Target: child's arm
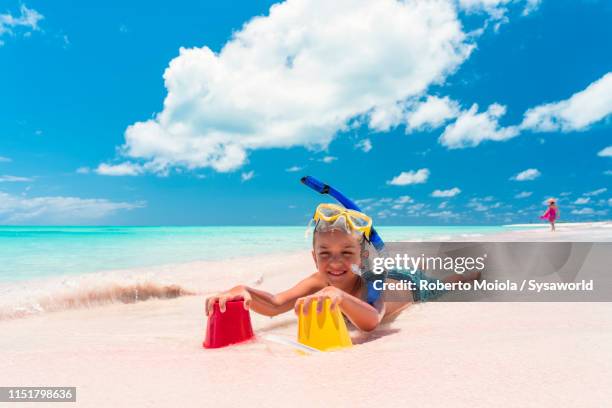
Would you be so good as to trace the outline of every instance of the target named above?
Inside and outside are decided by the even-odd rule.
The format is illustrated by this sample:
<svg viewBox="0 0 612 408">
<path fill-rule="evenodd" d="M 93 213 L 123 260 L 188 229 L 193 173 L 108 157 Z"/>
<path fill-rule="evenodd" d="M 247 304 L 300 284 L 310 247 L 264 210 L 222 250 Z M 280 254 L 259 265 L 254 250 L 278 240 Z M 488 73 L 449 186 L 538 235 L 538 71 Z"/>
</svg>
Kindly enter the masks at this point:
<svg viewBox="0 0 612 408">
<path fill-rule="evenodd" d="M 331 299 L 331 308 L 340 307 L 342 312 L 355 326 L 364 331 L 372 331 L 377 327 L 385 313 L 383 301 L 379 302 L 379 306 L 375 308 L 362 300 L 333 286 L 328 286 L 313 294 L 296 300 L 294 309 L 297 314 L 302 306 L 305 314 L 309 310 L 311 302 L 317 300 L 317 312 L 320 312 L 325 299 Z"/>
<path fill-rule="evenodd" d="M 214 303 L 218 300 L 221 312 L 225 312 L 225 306 L 228 301 L 240 298 L 244 298 L 244 306 L 246 310 L 251 309 L 256 312 L 268 316 L 274 316 L 285 312 L 291 309 L 297 299 L 315 292 L 326 285 L 314 274 L 309 277 L 301 281 L 293 287 L 285 291 L 275 295 L 267 292 L 242 285 L 237 286 L 225 292 L 221 292 L 206 299 L 206 308 L 209 316 L 212 311 Z"/>
</svg>

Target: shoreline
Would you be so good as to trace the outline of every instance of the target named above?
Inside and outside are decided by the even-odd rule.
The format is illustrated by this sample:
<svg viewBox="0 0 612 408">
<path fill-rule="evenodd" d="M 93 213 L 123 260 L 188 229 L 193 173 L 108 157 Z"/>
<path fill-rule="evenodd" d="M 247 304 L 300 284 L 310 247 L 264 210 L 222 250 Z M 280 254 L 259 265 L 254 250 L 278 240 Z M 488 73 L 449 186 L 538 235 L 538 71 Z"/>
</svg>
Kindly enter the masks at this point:
<svg viewBox="0 0 612 408">
<path fill-rule="evenodd" d="M 313 268 L 311 256 L 308 250 L 287 251 L 257 255 L 238 256 L 223 260 L 199 261 L 125 269 L 119 269 L 75 275 L 63 275 L 27 280 L 0 283 L 0 322 L 7 320 L 69 309 L 100 307 L 110 304 L 127 304 L 158 299 L 171 299 L 177 297 L 208 294 L 233 286 L 239 281 L 258 286 L 279 273 L 283 265 L 299 264 L 305 273 L 311 273 Z M 465 234 L 459 233 L 454 236 L 434 236 L 429 241 L 445 240 L 459 242 L 494 242 L 591 241 L 612 242 L 612 222 L 587 223 L 561 224 L 554 233 L 543 228 L 519 229 L 501 233 L 483 234 Z"/>
</svg>

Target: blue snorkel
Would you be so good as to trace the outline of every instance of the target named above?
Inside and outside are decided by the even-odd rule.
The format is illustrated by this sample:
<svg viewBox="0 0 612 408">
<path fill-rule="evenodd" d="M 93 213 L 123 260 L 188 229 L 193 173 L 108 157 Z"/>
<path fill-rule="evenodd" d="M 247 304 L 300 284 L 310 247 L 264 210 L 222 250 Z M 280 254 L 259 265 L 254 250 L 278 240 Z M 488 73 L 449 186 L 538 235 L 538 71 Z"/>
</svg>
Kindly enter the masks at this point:
<svg viewBox="0 0 612 408">
<path fill-rule="evenodd" d="M 328 194 L 334 198 L 346 208 L 361 212 L 361 209 L 351 200 L 339 191 L 327 184 L 325 184 L 313 177 L 309 176 L 305 176 L 300 179 L 302 183 L 321 194 Z M 376 249 L 380 252 L 384 247 L 384 243 L 383 241 L 374 228 L 372 228 L 369 240 Z"/>
<path fill-rule="evenodd" d="M 323 183 L 315 178 L 310 176 L 305 176 L 301 178 L 301 182 L 315 191 L 321 194 L 328 194 L 334 198 L 347 209 L 349 209 L 361 212 L 361 209 L 351 200 L 339 191 L 327 184 Z M 367 281 L 367 303 L 372 304 L 379 299 L 381 294 L 380 291 L 374 288 L 374 282 Z M 370 243 L 379 251 L 384 250 L 384 242 L 373 227 L 372 227 L 369 239 Z"/>
</svg>

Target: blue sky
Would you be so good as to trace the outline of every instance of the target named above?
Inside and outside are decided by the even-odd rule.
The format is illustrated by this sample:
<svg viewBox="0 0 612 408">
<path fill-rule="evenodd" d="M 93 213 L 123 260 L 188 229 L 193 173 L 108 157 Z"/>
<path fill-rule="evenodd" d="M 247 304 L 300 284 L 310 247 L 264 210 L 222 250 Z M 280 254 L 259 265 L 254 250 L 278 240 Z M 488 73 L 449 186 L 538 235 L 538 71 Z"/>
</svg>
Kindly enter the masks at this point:
<svg viewBox="0 0 612 408">
<path fill-rule="evenodd" d="M 299 184 L 299 177 L 308 173 L 334 185 L 360 202 L 379 225 L 494 224 L 536 222 L 547 197 L 558 197 L 565 221 L 605 220 L 612 214 L 612 25 L 612 3 L 604 1 L 535 0 L 434 0 L 427 2 L 339 1 L 330 6 L 315 0 L 280 3 L 269 12 L 274 2 L 108 2 L 94 6 L 80 2 L 2 1 L 0 14 L 0 224 L 233 225 L 304 225 L 320 198 Z"/>
</svg>

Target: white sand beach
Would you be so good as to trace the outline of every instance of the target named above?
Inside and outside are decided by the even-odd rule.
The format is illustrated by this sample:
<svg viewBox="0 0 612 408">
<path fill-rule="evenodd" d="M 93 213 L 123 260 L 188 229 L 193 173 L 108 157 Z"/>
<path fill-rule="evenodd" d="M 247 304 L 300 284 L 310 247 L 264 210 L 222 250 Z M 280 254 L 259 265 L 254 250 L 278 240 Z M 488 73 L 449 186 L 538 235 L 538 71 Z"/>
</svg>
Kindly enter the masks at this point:
<svg viewBox="0 0 612 408">
<path fill-rule="evenodd" d="M 314 270 L 309 253 L 305 252 L 161 267 L 127 277 L 123 288 L 105 273 L 82 279 L 79 292 L 65 288 L 64 300 L 45 312 L 0 320 L 0 384 L 7 386 L 76 386 L 78 407 L 259 406 L 379 406 L 480 407 L 503 406 L 540 407 L 608 407 L 612 393 L 609 384 L 612 373 L 612 303 L 449 303 L 437 302 L 414 305 L 403 312 L 396 320 L 368 334 L 353 332 L 354 347 L 341 351 L 304 356 L 287 347 L 264 340 L 270 334 L 296 339 L 298 321 L 292 312 L 271 319 L 251 313 L 257 338 L 252 342 L 216 350 L 202 349 L 205 332 L 204 298 L 208 294 L 241 282 L 274 292 L 287 287 Z M 87 293 L 105 282 L 113 282 L 118 293 L 142 281 L 158 289 L 173 284 L 194 295 L 129 303 L 111 302 L 83 307 L 91 297 Z M 577 240 L 588 241 L 612 241 L 612 222 L 561 226 L 555 234 L 536 228 L 486 238 L 503 241 Z"/>
</svg>

